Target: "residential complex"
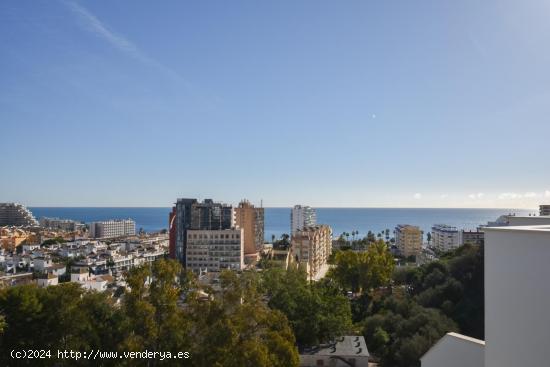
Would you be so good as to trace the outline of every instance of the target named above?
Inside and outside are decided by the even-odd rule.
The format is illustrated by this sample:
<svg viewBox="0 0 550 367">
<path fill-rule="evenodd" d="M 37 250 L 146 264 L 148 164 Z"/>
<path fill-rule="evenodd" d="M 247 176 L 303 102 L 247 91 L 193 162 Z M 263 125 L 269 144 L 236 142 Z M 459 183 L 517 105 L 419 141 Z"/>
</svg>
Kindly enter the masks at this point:
<svg viewBox="0 0 550 367">
<path fill-rule="evenodd" d="M 419 255 L 422 249 L 423 233 L 418 226 L 414 226 L 405 224 L 401 224 L 396 226 L 395 231 L 395 243 L 399 254 L 406 257 Z"/>
<path fill-rule="evenodd" d="M 300 266 L 305 269 L 310 279 L 315 278 L 320 274 L 320 272 L 326 265 L 331 252 L 332 244 L 332 229 L 327 225 L 317 225 L 315 226 L 308 226 L 296 231 L 291 240 L 292 246 L 292 252 Z"/>
<path fill-rule="evenodd" d="M 38 226 L 39 224 L 31 212 L 23 205 L 16 203 L 0 203 L 0 226 Z"/>
<path fill-rule="evenodd" d="M 46 228 L 54 230 L 60 230 L 70 232 L 77 231 L 82 229 L 86 226 L 84 224 L 68 219 L 42 217 L 39 221 L 40 226 Z"/>
<path fill-rule="evenodd" d="M 548 205 L 540 205 L 539 208 L 539 215 L 542 216 L 550 216 L 550 204 L 546 204 Z"/>
<path fill-rule="evenodd" d="M 113 219 L 115 220 L 102 221 L 94 222 L 90 223 L 90 238 L 113 238 L 127 236 L 131 236 L 135 235 L 135 222 L 131 219 Z"/>
<path fill-rule="evenodd" d="M 437 224 L 432 227 L 431 232 L 432 239 L 431 240 L 431 246 L 436 249 L 444 252 L 452 250 L 462 245 L 461 232 L 455 227 L 442 224 Z"/>
<path fill-rule="evenodd" d="M 197 230 L 191 229 L 186 231 L 187 240 L 186 243 L 186 268 L 199 273 L 206 271 L 220 271 L 224 269 L 239 270 L 243 269 L 244 265 L 244 247 L 243 234 L 244 232 L 242 228 L 235 228 L 233 229 L 207 230 Z"/>
<path fill-rule="evenodd" d="M 291 211 L 291 219 L 290 217 L 291 225 L 291 235 L 295 234 L 297 231 L 302 229 L 306 227 L 316 226 L 316 211 L 312 208 L 308 206 L 295 205 Z"/>
<path fill-rule="evenodd" d="M 57 284 L 60 278 L 67 272 L 75 273 L 75 269 L 86 275 L 86 279 L 80 283 L 83 287 L 100 291 L 105 290 L 108 284 L 114 283 L 115 279 L 108 276 L 114 276 L 123 283 L 124 271 L 143 264 L 148 264 L 167 255 L 167 236 L 155 235 L 138 238 L 125 239 L 114 243 L 104 242 L 100 240 L 80 239 L 62 243 L 54 242 L 41 246 L 37 244 L 31 244 L 25 243 L 20 245 L 18 251 L 0 248 L 0 286 L 5 285 L 10 286 L 34 282 L 43 287 Z M 31 233 L 35 236 L 42 242 L 46 237 Z M 69 261 L 73 264 L 69 269 L 65 264 Z M 74 278 L 73 273 L 70 278 Z"/>
<path fill-rule="evenodd" d="M 242 200 L 234 210 L 235 218 L 235 225 L 243 229 L 244 255 L 257 255 L 263 246 L 264 240 L 264 208 L 255 208 L 248 200 Z"/>
<path fill-rule="evenodd" d="M 187 253 L 188 230 L 228 230 L 234 228 L 234 224 L 233 209 L 231 205 L 215 202 L 211 199 L 205 199 L 202 203 L 195 199 L 183 198 L 185 199 L 178 199 L 170 217 L 170 225 L 169 229 L 171 246 L 170 253 L 186 267 L 187 261 L 186 259 Z"/>
</svg>

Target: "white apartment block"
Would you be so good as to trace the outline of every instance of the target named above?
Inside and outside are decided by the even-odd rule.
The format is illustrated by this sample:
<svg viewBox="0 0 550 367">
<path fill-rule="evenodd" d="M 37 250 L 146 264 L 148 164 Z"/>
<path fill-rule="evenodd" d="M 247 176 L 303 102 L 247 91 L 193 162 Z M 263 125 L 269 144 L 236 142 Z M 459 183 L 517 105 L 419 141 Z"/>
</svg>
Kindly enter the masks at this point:
<svg viewBox="0 0 550 367">
<path fill-rule="evenodd" d="M 90 223 L 90 237 L 95 238 L 112 238 L 126 236 L 131 236 L 135 235 L 135 222 L 130 219 L 126 219 L 122 220 L 118 219 L 117 220 L 99 221 Z"/>
<path fill-rule="evenodd" d="M 437 224 L 432 227 L 431 232 L 432 237 L 431 246 L 439 250 L 444 252 L 452 250 L 457 248 L 462 245 L 461 231 L 454 227 L 442 224 Z"/>
<path fill-rule="evenodd" d="M 310 279 L 315 278 L 326 264 L 331 253 L 332 245 L 332 229 L 326 225 L 318 225 L 316 226 L 308 226 L 296 232 L 292 237 L 292 255 L 296 257 L 300 266 L 304 267 Z"/>
<path fill-rule="evenodd" d="M 485 228 L 485 337 L 486 341 L 485 354 L 485 367 L 540 366 L 550 366 L 548 354 L 550 347 L 550 325 L 549 320 L 550 300 L 550 268 L 548 264 L 550 257 L 550 225 L 533 225 L 490 228 Z"/>
<path fill-rule="evenodd" d="M 399 252 L 399 254 L 406 257 L 419 255 L 422 250 L 423 233 L 419 227 L 405 224 L 401 224 L 396 226 L 395 231 L 395 243 Z"/>
<path fill-rule="evenodd" d="M 306 206 L 297 205 L 292 208 L 291 213 L 291 235 L 295 234 L 297 231 L 302 229 L 305 227 L 311 227 L 316 225 L 316 213 L 315 209 L 311 208 L 312 207 Z"/>
<path fill-rule="evenodd" d="M 548 312 L 550 308 L 550 268 L 547 263 L 550 258 L 550 225 L 536 225 L 485 227 L 484 267 L 485 311 L 485 342 L 474 340 L 466 343 L 470 338 L 458 334 L 451 338 L 446 336 L 429 350 L 421 359 L 422 367 L 457 366 L 490 367 L 549 366 L 548 351 L 550 347 L 550 328 Z M 531 223 L 539 222 L 537 217 L 531 217 Z"/>
<path fill-rule="evenodd" d="M 186 267 L 198 273 L 202 271 L 212 271 L 217 272 L 225 269 L 236 270 L 242 270 L 244 267 L 244 253 L 243 228 L 233 228 L 235 229 L 211 230 L 187 230 Z"/>
</svg>

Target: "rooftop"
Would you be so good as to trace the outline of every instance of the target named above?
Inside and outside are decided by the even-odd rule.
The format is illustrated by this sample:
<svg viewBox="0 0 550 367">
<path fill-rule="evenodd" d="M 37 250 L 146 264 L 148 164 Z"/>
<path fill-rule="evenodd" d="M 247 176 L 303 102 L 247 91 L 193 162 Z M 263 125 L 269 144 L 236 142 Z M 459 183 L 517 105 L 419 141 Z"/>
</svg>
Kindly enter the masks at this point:
<svg viewBox="0 0 550 367">
<path fill-rule="evenodd" d="M 300 353 L 303 355 L 334 356 L 359 356 L 368 357 L 369 355 L 364 337 L 362 336 L 342 336 L 330 343 L 324 344 L 314 347 L 305 349 Z"/>
<path fill-rule="evenodd" d="M 484 231 L 511 231 L 534 232 L 550 232 L 550 225 L 528 225 L 526 226 L 511 226 L 489 227 L 484 227 Z"/>
<path fill-rule="evenodd" d="M 478 339 L 470 337 L 458 333 L 452 332 L 450 332 L 446 334 L 446 335 L 463 340 L 469 342 L 485 346 L 485 341 Z"/>
</svg>

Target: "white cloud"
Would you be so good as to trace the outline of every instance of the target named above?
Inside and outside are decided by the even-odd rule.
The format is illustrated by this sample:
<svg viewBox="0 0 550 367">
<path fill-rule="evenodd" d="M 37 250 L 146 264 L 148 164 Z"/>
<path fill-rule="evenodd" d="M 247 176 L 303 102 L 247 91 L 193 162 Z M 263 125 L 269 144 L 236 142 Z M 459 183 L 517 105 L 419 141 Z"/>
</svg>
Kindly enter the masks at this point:
<svg viewBox="0 0 550 367">
<path fill-rule="evenodd" d="M 498 199 L 504 200 L 507 199 L 520 199 L 524 198 L 524 195 L 522 194 L 512 192 L 508 192 L 506 193 L 501 193 L 498 197 Z"/>
<path fill-rule="evenodd" d="M 540 195 L 535 192 L 526 192 L 522 194 L 520 193 L 511 192 L 507 192 L 505 193 L 501 193 L 498 197 L 498 199 L 503 200 L 524 199 L 530 199 L 539 197 Z"/>
<path fill-rule="evenodd" d="M 413 196 L 413 198 L 417 200 L 422 198 L 422 197 L 421 193 L 415 193 Z"/>
<path fill-rule="evenodd" d="M 484 197 L 485 195 L 485 194 L 480 192 L 478 193 L 474 193 L 467 196 L 471 199 L 480 199 Z"/>
<path fill-rule="evenodd" d="M 448 198 L 449 195 L 447 194 L 441 194 L 440 197 L 441 199 L 445 199 Z"/>
<path fill-rule="evenodd" d="M 498 197 L 498 199 L 502 200 L 509 199 L 517 199 L 522 197 L 522 195 L 520 194 L 509 192 L 505 193 L 501 193 Z"/>
<path fill-rule="evenodd" d="M 550 197 L 550 190 L 546 190 L 544 194 L 545 197 Z"/>
</svg>

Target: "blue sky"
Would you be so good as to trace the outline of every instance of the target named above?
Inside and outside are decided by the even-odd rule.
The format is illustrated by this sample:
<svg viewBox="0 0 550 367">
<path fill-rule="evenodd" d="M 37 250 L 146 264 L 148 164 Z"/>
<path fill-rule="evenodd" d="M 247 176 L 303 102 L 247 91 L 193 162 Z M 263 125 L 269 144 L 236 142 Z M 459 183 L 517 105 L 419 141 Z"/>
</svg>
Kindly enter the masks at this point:
<svg viewBox="0 0 550 367">
<path fill-rule="evenodd" d="M 159 1 L 39 1 L 9 0 L 0 2 L 0 201 L 17 201 L 32 206 L 168 206 L 178 197 L 210 197 L 230 203 L 245 197 L 268 206 L 284 206 L 301 203 L 317 206 L 454 207 L 535 207 L 539 202 L 550 201 L 549 139 L 550 135 L 550 3 L 546 1 L 471 0 L 459 1 Z"/>
</svg>

